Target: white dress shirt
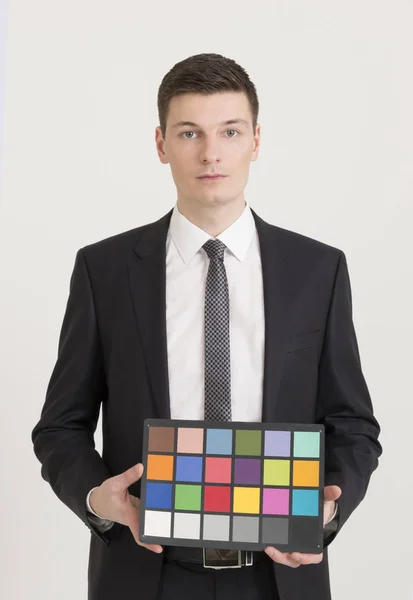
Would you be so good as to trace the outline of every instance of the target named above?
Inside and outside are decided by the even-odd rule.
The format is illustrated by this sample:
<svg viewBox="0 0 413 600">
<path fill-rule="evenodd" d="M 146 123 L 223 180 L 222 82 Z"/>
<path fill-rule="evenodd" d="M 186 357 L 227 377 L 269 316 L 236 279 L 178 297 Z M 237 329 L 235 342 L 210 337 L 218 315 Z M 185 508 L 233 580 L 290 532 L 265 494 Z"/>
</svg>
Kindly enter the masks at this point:
<svg viewBox="0 0 413 600">
<path fill-rule="evenodd" d="M 168 366 L 171 419 L 204 420 L 204 346 L 205 342 L 204 317 L 205 289 L 209 258 L 202 247 L 212 236 L 188 220 L 179 210 L 177 203 L 173 210 L 166 241 L 166 313 Z M 226 229 L 216 237 L 225 244 L 224 263 L 228 279 L 230 311 L 231 407 L 233 421 L 260 422 L 262 417 L 263 376 L 265 331 L 263 287 L 259 240 L 254 219 L 247 201 L 242 214 Z M 106 530 L 113 522 L 102 518 L 102 528 Z M 86 499 L 89 511 L 98 516 L 91 508 L 89 501 L 91 489 Z"/>
</svg>

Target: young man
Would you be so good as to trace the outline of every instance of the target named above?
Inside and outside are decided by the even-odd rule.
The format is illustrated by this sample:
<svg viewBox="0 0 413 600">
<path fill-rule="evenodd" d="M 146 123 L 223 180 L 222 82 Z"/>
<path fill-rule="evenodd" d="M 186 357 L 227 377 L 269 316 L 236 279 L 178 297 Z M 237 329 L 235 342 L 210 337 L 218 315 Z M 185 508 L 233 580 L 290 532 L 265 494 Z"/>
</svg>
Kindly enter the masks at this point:
<svg viewBox="0 0 413 600">
<path fill-rule="evenodd" d="M 32 433 L 35 454 L 42 464 L 42 475 L 57 495 L 91 530 L 88 576 L 89 600 L 110 600 L 123 597 L 165 600 L 232 598 L 298 600 L 326 600 L 330 598 L 327 548 L 364 496 L 382 450 L 378 438 L 380 432 L 362 370 L 352 318 L 351 292 L 345 254 L 339 249 L 265 222 L 249 207 L 244 196 L 251 161 L 257 160 L 260 140 L 257 91 L 244 70 L 232 60 L 216 54 L 201 54 L 177 63 L 163 79 L 158 93 L 159 125 L 156 129 L 156 146 L 161 162 L 170 166 L 178 194 L 175 207 L 157 221 L 83 247 L 77 252 L 55 365 L 40 418 Z M 244 552 L 208 552 L 206 559 L 200 549 L 145 545 L 139 541 L 139 510 L 143 424 L 144 418 L 204 419 L 207 411 L 241 421 L 323 423 L 326 443 L 324 507 L 325 539 L 323 552 L 317 555 L 287 554 L 271 547 L 254 555 L 250 566 Z M 103 457 L 94 449 L 94 436 L 101 407 L 103 422 Z M 210 569 L 214 558 L 223 569 Z M 228 568 L 239 560 L 243 566 L 237 569 Z M 214 382 L 221 392 L 214 396 Z"/>
</svg>

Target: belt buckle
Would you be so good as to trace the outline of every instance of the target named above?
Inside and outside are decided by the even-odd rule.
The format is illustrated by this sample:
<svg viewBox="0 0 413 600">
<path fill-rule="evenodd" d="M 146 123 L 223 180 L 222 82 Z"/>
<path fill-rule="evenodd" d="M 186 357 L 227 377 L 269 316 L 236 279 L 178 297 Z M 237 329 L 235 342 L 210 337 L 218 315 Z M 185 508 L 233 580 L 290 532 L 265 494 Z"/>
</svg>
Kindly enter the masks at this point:
<svg viewBox="0 0 413 600">
<path fill-rule="evenodd" d="M 232 568 L 240 568 L 244 565 L 241 564 L 241 550 L 227 550 L 211 548 L 203 548 L 203 564 L 204 568 L 208 568 L 218 570 Z M 230 553 L 234 554 L 237 553 L 232 560 L 234 564 L 213 565 L 212 562 L 216 562 L 220 560 L 229 562 L 232 559 L 227 557 Z M 253 561 L 252 560 L 252 552 L 248 553 L 247 551 L 246 556 L 246 566 L 251 566 Z M 250 558 L 248 560 L 248 554 L 250 554 Z"/>
</svg>

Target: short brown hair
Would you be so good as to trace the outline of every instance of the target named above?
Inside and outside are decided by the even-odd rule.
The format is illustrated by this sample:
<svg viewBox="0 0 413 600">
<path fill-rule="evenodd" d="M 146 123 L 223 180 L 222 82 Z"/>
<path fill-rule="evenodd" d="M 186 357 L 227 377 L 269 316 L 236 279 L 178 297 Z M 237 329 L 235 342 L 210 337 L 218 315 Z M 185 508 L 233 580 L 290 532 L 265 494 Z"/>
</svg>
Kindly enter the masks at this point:
<svg viewBox="0 0 413 600">
<path fill-rule="evenodd" d="M 245 70 L 232 59 L 213 53 L 204 53 L 191 56 L 175 64 L 163 78 L 158 91 L 158 115 L 163 138 L 165 139 L 166 127 L 170 100 L 176 96 L 187 93 L 196 93 L 211 94 L 226 91 L 244 91 L 248 98 L 251 109 L 254 135 L 255 135 L 259 108 L 259 104 L 256 89 Z"/>
</svg>

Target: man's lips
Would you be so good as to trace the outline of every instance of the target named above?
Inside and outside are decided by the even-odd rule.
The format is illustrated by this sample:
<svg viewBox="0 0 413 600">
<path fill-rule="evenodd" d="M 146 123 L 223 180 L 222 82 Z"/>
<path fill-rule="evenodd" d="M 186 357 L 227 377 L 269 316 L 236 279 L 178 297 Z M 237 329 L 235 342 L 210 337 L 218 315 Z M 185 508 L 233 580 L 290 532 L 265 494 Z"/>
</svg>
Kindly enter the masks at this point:
<svg viewBox="0 0 413 600">
<path fill-rule="evenodd" d="M 206 175 L 198 177 L 200 179 L 217 179 L 226 177 L 225 175 L 217 174 L 215 175 Z"/>
</svg>

